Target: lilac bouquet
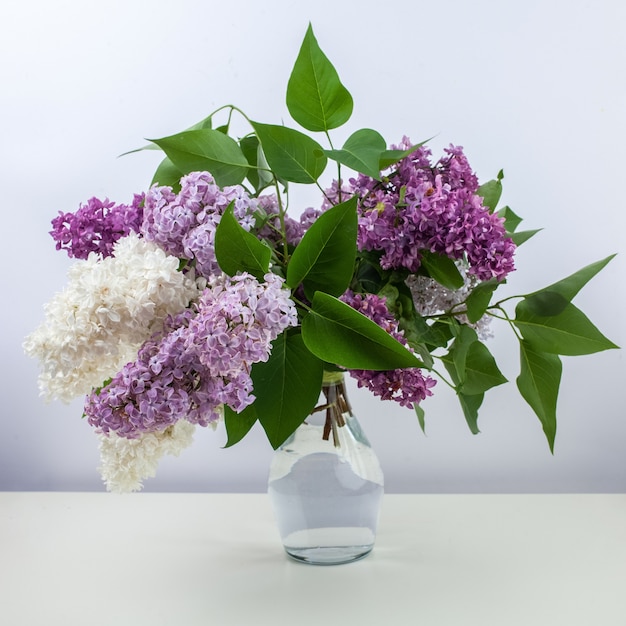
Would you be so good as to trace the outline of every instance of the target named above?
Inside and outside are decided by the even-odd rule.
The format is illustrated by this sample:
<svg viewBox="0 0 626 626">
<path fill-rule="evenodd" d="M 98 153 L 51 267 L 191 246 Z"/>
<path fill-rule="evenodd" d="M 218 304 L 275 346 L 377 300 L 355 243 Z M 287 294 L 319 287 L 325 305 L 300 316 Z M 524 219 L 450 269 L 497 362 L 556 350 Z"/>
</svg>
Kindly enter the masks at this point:
<svg viewBox="0 0 626 626">
<path fill-rule="evenodd" d="M 61 213 L 52 221 L 55 244 L 75 259 L 67 288 L 47 305 L 45 322 L 25 340 L 26 353 L 41 360 L 40 388 L 47 399 L 86 396 L 84 414 L 100 440 L 103 477 L 111 491 L 140 489 L 143 479 L 154 474 L 162 454 L 176 454 L 191 442 L 194 429 L 224 422 L 230 446 L 241 440 L 258 420 L 275 449 L 301 424 L 317 402 L 325 371 L 346 371 L 374 395 L 415 410 L 424 429 L 423 400 L 432 394 L 437 379 L 454 388 L 470 430 L 477 432 L 478 411 L 488 389 L 506 382 L 485 342 L 491 333 L 491 321 L 498 319 L 510 327 L 520 344 L 519 392 L 537 414 L 552 450 L 556 429 L 556 404 L 561 374 L 560 355 L 582 355 L 615 347 L 571 301 L 581 288 L 610 261 L 610 256 L 534 293 L 497 300 L 494 295 L 514 268 L 515 249 L 538 231 L 516 231 L 521 220 L 508 206 L 498 209 L 503 175 L 481 185 L 460 146 L 451 146 L 437 159 L 425 143 L 414 144 L 406 137 L 391 147 L 375 129 L 357 129 L 339 149 L 333 146 L 329 132 L 345 124 L 352 114 L 352 99 L 309 27 L 288 83 L 286 103 L 291 116 L 304 130 L 322 135 L 327 147 L 301 130 L 254 121 L 233 105 L 224 106 L 190 129 L 151 143 L 166 154 L 149 187 L 126 205 L 93 198 L 73 213 Z M 321 194 L 319 207 L 305 209 L 297 218 L 286 211 L 292 184 L 317 185 Z M 242 137 L 230 136 L 233 115 L 241 117 L 250 130 Z M 336 167 L 336 180 L 326 189 L 319 181 L 330 160 Z M 227 122 L 214 128 L 220 114 Z M 513 313 L 505 306 L 517 299 Z"/>
</svg>

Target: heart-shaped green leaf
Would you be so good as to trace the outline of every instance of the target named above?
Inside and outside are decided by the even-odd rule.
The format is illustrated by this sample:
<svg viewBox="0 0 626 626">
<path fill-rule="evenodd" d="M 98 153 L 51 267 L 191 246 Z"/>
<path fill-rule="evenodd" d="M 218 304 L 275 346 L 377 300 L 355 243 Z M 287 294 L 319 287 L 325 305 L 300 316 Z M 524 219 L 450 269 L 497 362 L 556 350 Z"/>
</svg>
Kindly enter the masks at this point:
<svg viewBox="0 0 626 626">
<path fill-rule="evenodd" d="M 334 67 L 320 48 L 310 23 L 288 82 L 286 101 L 289 112 L 295 121 L 308 130 L 324 132 L 342 125 L 350 118 L 353 108 L 353 101 L 351 95 L 341 82 Z"/>
</svg>

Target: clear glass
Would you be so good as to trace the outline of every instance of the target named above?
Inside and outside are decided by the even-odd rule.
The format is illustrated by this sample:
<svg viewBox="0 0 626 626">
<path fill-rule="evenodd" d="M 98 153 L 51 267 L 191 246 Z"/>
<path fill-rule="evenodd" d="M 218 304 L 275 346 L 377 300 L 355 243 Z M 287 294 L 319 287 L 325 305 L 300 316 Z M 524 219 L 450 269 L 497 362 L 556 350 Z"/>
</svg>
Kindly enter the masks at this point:
<svg viewBox="0 0 626 626">
<path fill-rule="evenodd" d="M 282 541 L 287 554 L 298 561 L 320 565 L 330 565 L 350 562 L 366 556 L 374 546 L 384 482 L 380 464 L 351 409 L 347 399 L 342 374 L 326 374 L 320 403 L 308 418 L 276 452 L 271 465 L 268 488 Z"/>
</svg>

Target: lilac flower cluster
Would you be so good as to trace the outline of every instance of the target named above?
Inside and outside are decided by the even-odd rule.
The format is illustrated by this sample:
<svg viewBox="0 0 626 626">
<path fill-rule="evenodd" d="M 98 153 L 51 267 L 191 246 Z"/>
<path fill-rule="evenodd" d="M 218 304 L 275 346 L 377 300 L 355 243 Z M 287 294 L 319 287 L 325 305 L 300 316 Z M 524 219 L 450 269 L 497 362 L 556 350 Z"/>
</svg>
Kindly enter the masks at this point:
<svg viewBox="0 0 626 626">
<path fill-rule="evenodd" d="M 178 270 L 179 260 L 133 232 L 114 243 L 112 256 L 102 258 L 92 252 L 87 259 L 76 262 L 68 270 L 68 285 L 46 305 L 45 321 L 26 340 L 24 347 L 27 353 L 39 359 L 41 366 L 39 385 L 42 392 L 48 399 L 57 398 L 66 401 L 86 393 L 119 370 L 122 365 L 135 357 L 141 344 L 162 327 L 165 318 L 187 307 L 200 295 L 195 281 Z"/>
<path fill-rule="evenodd" d="M 467 258 L 471 272 L 480 280 L 496 279 L 501 280 L 514 269 L 513 256 L 516 247 L 504 230 L 503 220 L 483 205 L 481 196 L 477 195 L 478 181 L 460 147 L 450 146 L 443 158 L 433 165 L 430 160 L 431 152 L 427 147 L 421 147 L 399 162 L 395 171 L 381 182 L 363 175 L 350 180 L 352 192 L 361 198 L 360 207 L 358 245 L 361 250 L 374 250 L 383 252 L 380 262 L 383 269 L 405 268 L 414 273 L 421 266 L 421 252 L 426 250 L 456 259 Z M 411 143 L 405 138 L 399 149 L 407 149 Z"/>
<path fill-rule="evenodd" d="M 430 377 L 424 377 L 421 371 L 417 368 L 408 368 L 385 371 L 359 370 L 350 370 L 350 375 L 356 379 L 359 387 L 364 387 L 374 394 L 384 400 L 393 400 L 405 407 L 410 408 L 432 394 L 430 390 L 437 382 Z M 348 291 L 340 299 L 375 322 L 388 333 L 405 346 L 407 342 L 403 335 L 399 330 L 397 321 L 387 308 L 384 299 L 374 294 L 359 294 Z"/>
<path fill-rule="evenodd" d="M 247 273 L 231 278 L 224 276 L 214 279 L 201 295 L 196 306 L 169 318 L 162 333 L 156 334 L 141 347 L 136 361 L 129 363 L 103 388 L 93 392 L 86 399 L 85 410 L 89 423 L 105 435 L 113 431 L 119 436 L 132 439 L 146 433 L 162 431 L 182 419 L 205 427 L 221 417 L 221 405 L 226 404 L 238 413 L 254 401 L 250 368 L 253 363 L 268 360 L 272 341 L 288 327 L 297 324 L 296 310 L 280 277 L 269 273 L 262 284 Z"/>
<path fill-rule="evenodd" d="M 254 213 L 257 209 L 258 201 L 250 197 L 244 188 L 238 185 L 221 188 L 217 186 L 212 175 L 207 172 L 192 172 L 181 179 L 181 191 L 177 194 L 169 187 L 153 186 L 146 195 L 141 232 L 145 238 L 158 244 L 168 253 L 179 258 L 195 261 L 196 272 L 206 278 L 221 273 L 214 253 L 215 232 L 223 214 L 231 202 L 233 202 L 233 213 L 244 229 L 250 231 L 255 223 Z"/>
<path fill-rule="evenodd" d="M 143 210 L 144 194 L 135 194 L 131 205 L 117 204 L 107 199 L 103 200 L 93 197 L 85 205 L 81 205 L 75 213 L 66 213 L 59 211 L 59 215 L 52 220 L 53 229 L 50 233 L 55 241 L 57 250 L 65 249 L 69 257 L 86 260 L 90 253 L 94 252 L 104 258 L 112 255 L 114 244 L 121 238 L 132 232 L 138 232 L 143 218 Z"/>
<path fill-rule="evenodd" d="M 101 462 L 100 471 L 108 491 L 119 493 L 126 493 L 141 489 L 144 479 L 155 476 L 160 459 L 166 455 L 179 456 L 182 451 L 192 444 L 195 426 L 185 420 L 181 420 L 162 431 L 151 433 L 146 433 L 136 438 L 128 439 L 111 433 L 107 435 L 99 434 Z"/>
</svg>

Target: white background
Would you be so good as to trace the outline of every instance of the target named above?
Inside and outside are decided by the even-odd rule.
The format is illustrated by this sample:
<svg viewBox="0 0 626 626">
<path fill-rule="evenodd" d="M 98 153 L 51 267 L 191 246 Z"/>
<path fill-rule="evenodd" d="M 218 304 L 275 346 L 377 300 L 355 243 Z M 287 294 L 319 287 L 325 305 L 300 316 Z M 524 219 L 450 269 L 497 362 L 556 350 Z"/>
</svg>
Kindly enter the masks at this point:
<svg viewBox="0 0 626 626">
<path fill-rule="evenodd" d="M 255 119 L 271 123 L 290 122 L 283 99 L 286 83 L 309 19 L 322 46 L 356 100 L 353 119 L 336 140 L 361 127 L 375 127 L 392 143 L 407 133 L 415 142 L 432 136 L 435 155 L 450 143 L 462 144 L 481 179 L 487 180 L 504 168 L 505 202 L 525 218 L 524 227 L 545 229 L 521 248 L 507 293 L 531 292 L 615 251 L 621 254 L 577 297 L 576 304 L 618 345 L 626 343 L 623 329 L 626 266 L 624 177 L 626 134 L 626 52 L 624 40 L 626 5 L 619 0 L 566 0 L 398 2 L 319 0 L 311 4 L 266 0 L 262 2 L 163 1 L 4 1 L 0 13 L 0 176 L 3 191 L 2 284 L 2 373 L 0 379 L 0 490 L 101 490 L 96 440 L 81 416 L 81 402 L 43 404 L 36 387 L 37 365 L 22 354 L 21 342 L 42 320 L 44 303 L 63 287 L 70 260 L 56 249 L 47 232 L 57 211 L 73 210 L 93 195 L 125 203 L 148 185 L 159 155 L 149 152 L 117 159 L 119 154 L 143 144 L 146 137 L 160 137 L 183 130 L 222 104 L 235 103 Z M 470 435 L 454 396 L 441 385 L 426 403 L 427 436 L 422 435 L 413 412 L 375 400 L 366 392 L 350 389 L 354 408 L 380 457 L 389 492 L 623 492 L 626 487 L 626 423 L 622 399 L 626 377 L 622 350 L 565 359 L 555 456 L 550 454 L 538 421 L 516 393 L 517 347 L 507 327 L 489 345 L 511 383 L 489 392 L 480 415 L 481 435 Z M 271 450 L 260 429 L 235 448 L 223 451 L 224 432 L 202 431 L 181 458 L 165 460 L 145 490 L 210 491 L 264 491 Z M 303 207 L 318 200 L 305 189 L 300 198 Z"/>
</svg>

